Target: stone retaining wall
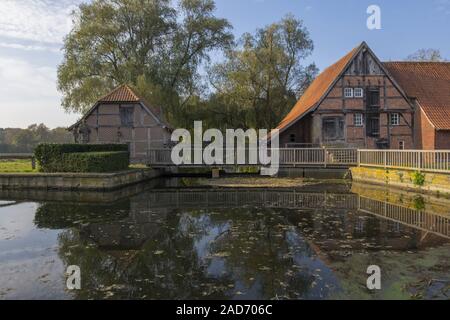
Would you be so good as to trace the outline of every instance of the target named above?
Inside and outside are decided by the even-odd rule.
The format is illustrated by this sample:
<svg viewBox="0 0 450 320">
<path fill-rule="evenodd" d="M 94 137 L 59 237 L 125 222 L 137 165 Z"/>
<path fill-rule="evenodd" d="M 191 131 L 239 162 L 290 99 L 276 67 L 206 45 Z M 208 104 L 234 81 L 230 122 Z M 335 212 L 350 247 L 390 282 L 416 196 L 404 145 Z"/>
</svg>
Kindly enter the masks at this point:
<svg viewBox="0 0 450 320">
<path fill-rule="evenodd" d="M 414 176 L 415 172 L 410 170 L 388 169 L 368 167 L 355 167 L 350 169 L 352 174 L 352 180 L 363 183 L 370 183 L 379 184 L 391 187 L 394 187 L 421 192 L 428 192 L 450 194 L 450 174 L 440 173 L 422 172 L 424 179 L 424 181 L 422 185 L 417 184 L 414 180 Z"/>
<path fill-rule="evenodd" d="M 99 174 L 85 173 L 56 173 L 4 174 L 0 174 L 0 189 L 38 189 L 75 190 L 96 190 L 96 191 L 116 189 L 125 186 L 134 184 L 160 176 L 160 171 L 149 169 L 137 169 L 114 173 L 103 173 Z"/>
</svg>

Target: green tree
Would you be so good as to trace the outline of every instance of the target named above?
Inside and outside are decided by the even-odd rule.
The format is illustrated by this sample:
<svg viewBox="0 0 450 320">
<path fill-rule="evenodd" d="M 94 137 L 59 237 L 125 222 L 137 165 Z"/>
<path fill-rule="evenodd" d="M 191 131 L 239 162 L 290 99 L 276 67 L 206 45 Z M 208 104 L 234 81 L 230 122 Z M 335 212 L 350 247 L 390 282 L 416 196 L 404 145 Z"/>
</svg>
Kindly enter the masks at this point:
<svg viewBox="0 0 450 320">
<path fill-rule="evenodd" d="M 231 27 L 227 20 L 214 17 L 215 4 L 213 0 L 180 0 L 178 9 L 173 7 L 170 0 L 95 0 L 91 3 L 81 5 L 79 11 L 74 17 L 74 27 L 65 40 L 64 47 L 64 59 L 58 70 L 58 86 L 63 95 L 63 107 L 69 111 L 85 111 L 101 96 L 119 84 L 126 83 L 133 85 L 153 104 L 164 108 L 168 117 L 176 124 L 182 110 L 192 96 L 200 93 L 202 88 L 198 71 L 200 66 L 209 60 L 209 52 L 228 47 L 232 41 Z"/>
<path fill-rule="evenodd" d="M 68 143 L 73 142 L 73 135 L 65 128 L 61 128 L 50 129 L 43 124 L 32 124 L 25 129 L 13 128 L 6 128 L 4 129 L 0 128 L 0 152 L 11 153 L 27 152 L 28 153 L 33 152 L 34 148 L 40 143 Z"/>
<path fill-rule="evenodd" d="M 226 119 L 226 123 L 233 126 L 264 128 L 274 128 L 292 107 L 317 73 L 317 67 L 313 64 L 304 65 L 305 60 L 311 53 L 313 49 L 313 43 L 302 21 L 288 15 L 279 22 L 258 30 L 255 34 L 243 34 L 239 46 L 228 51 L 224 62 L 213 66 L 209 72 L 211 83 L 215 90 L 211 99 L 217 106 L 211 105 L 212 114 L 216 114 L 218 123 Z"/>
</svg>

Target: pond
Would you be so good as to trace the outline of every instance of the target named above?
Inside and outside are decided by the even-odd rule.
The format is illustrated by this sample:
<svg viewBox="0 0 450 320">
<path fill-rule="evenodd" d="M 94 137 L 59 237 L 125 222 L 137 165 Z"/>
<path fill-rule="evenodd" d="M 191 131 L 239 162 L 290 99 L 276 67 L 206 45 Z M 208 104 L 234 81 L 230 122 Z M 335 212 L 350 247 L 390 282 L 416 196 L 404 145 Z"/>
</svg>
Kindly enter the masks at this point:
<svg viewBox="0 0 450 320">
<path fill-rule="evenodd" d="M 194 180 L 181 179 L 136 186 L 111 193 L 89 193 L 0 191 L 0 299 L 448 299 L 450 291 L 450 201 L 441 199 L 435 204 L 420 196 L 342 184 L 321 184 L 296 188 L 271 189 L 265 188 L 213 188 L 196 185 Z M 81 289 L 71 291 L 66 288 L 66 269 L 73 265 L 79 266 L 81 273 Z M 381 268 L 381 290 L 367 289 L 367 267 L 375 264 Z"/>
</svg>

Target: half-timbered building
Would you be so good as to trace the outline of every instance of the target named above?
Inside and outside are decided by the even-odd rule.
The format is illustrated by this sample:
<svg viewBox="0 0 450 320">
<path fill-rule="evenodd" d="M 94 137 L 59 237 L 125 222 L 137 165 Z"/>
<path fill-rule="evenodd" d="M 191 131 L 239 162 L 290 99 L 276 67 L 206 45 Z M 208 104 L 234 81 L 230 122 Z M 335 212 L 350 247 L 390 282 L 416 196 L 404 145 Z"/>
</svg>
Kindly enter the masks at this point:
<svg viewBox="0 0 450 320">
<path fill-rule="evenodd" d="M 280 131 L 280 146 L 288 147 L 315 146 L 343 146 L 363 148 L 376 148 L 409 149 L 414 148 L 414 105 L 386 67 L 377 57 L 364 41 L 363 43 L 335 63 L 324 70 L 311 84 L 291 111 L 281 122 L 278 127 Z"/>
<path fill-rule="evenodd" d="M 163 118 L 161 110 L 153 107 L 142 99 L 129 85 L 122 85 L 98 100 L 88 112 L 75 124 L 68 129 L 74 134 L 76 143 L 123 143 L 129 145 L 130 155 L 131 160 L 135 162 L 146 157 L 148 150 L 152 148 L 163 148 L 169 145 L 172 129 Z"/>
</svg>

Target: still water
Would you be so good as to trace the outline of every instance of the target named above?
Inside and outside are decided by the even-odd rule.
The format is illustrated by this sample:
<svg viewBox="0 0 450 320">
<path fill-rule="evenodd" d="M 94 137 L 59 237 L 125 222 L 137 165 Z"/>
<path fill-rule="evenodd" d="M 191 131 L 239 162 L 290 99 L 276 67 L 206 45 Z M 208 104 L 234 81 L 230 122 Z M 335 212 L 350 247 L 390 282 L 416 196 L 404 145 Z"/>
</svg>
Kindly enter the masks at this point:
<svg viewBox="0 0 450 320">
<path fill-rule="evenodd" d="M 0 299 L 385 299 L 447 299 L 450 295 L 450 200 L 441 199 L 435 204 L 417 195 L 399 194 L 342 184 L 309 186 L 295 189 L 236 189 L 200 187 L 190 180 L 172 180 L 131 187 L 114 193 L 81 193 L 0 191 Z M 66 268 L 75 264 L 81 268 L 81 290 L 71 291 L 66 288 Z M 366 289 L 368 265 L 378 265 L 382 272 L 382 289 L 373 291 Z"/>
</svg>

